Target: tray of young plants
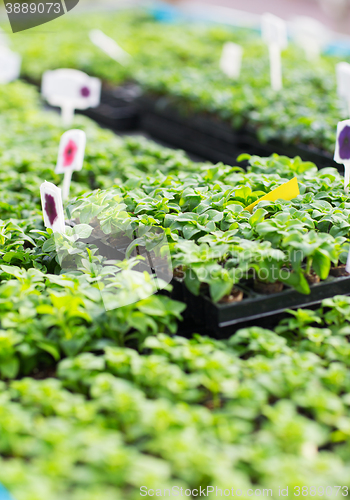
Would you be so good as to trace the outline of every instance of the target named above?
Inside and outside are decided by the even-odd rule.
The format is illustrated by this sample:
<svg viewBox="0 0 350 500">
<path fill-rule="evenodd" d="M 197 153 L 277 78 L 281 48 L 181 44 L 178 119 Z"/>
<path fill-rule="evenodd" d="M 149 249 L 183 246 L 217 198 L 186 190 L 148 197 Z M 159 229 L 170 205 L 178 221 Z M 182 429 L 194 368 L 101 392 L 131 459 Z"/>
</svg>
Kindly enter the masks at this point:
<svg viewBox="0 0 350 500">
<path fill-rule="evenodd" d="M 275 155 L 268 158 L 244 156 L 250 163 L 247 172 L 238 167 L 198 165 L 198 172 L 182 172 L 181 177 L 159 174 L 140 183 L 126 183 L 122 191 L 123 207 L 131 217 L 163 229 L 168 236 L 177 291 L 182 287 L 182 299 L 188 304 L 188 312 L 197 322 L 222 335 L 229 334 L 239 323 L 278 315 L 287 308 L 318 304 L 324 298 L 343 293 L 350 293 L 350 278 L 344 268 L 349 250 L 348 234 L 350 226 L 348 197 L 343 188 L 343 179 L 335 169 L 318 170 L 313 164 Z M 268 192 L 285 183 L 296 175 L 301 195 L 290 201 L 260 202 L 252 214 L 244 208 Z M 97 220 L 93 210 L 84 222 L 107 233 L 112 231 L 112 227 L 103 228 L 105 213 L 109 215 L 109 205 L 100 210 Z M 77 200 L 68 210 L 73 213 L 83 201 L 83 207 L 99 206 L 100 192 Z"/>
<path fill-rule="evenodd" d="M 197 496 L 201 488 L 209 498 L 230 492 L 243 498 L 258 494 L 277 498 L 281 487 L 293 495 L 346 496 L 350 471 L 349 428 L 350 410 L 349 345 L 350 297 L 340 296 L 325 299 L 317 310 L 293 310 L 275 329 L 263 329 L 258 325 L 238 330 L 229 339 L 221 341 L 197 334 L 187 339 L 176 334 L 185 304 L 155 292 L 154 280 L 150 273 L 133 271 L 134 258 L 146 262 L 133 253 L 143 236 L 165 234 L 178 275 L 191 268 L 200 277 L 198 262 L 193 262 L 192 249 L 184 261 L 186 243 L 202 248 L 220 249 L 213 262 L 221 267 L 218 291 L 210 280 L 209 291 L 216 303 L 232 291 L 235 263 L 223 259 L 223 244 L 236 245 L 237 234 L 245 245 L 264 240 L 267 249 L 285 253 L 284 242 L 260 237 L 264 222 L 278 224 L 278 236 L 284 226 L 287 237 L 298 232 L 310 243 L 311 232 L 331 239 L 315 244 L 326 258 L 322 260 L 314 251 L 311 272 L 337 265 L 340 245 L 347 252 L 348 222 L 343 218 L 349 208 L 339 174 L 332 169 L 319 171 L 311 165 L 277 156 L 269 159 L 250 158 L 250 172 L 233 167 L 194 164 L 185 155 L 137 138 L 121 139 L 82 116 L 75 116 L 74 126 L 87 132 L 87 144 L 83 170 L 74 173 L 67 209 L 66 232 L 62 239 L 44 228 L 39 188 L 44 179 L 59 185 L 63 179 L 54 172 L 59 141 L 64 130 L 56 113 L 42 113 L 35 89 L 20 82 L 0 87 L 0 178 L 2 187 L 0 209 L 0 482 L 16 500 L 116 500 L 136 500 L 143 494 L 168 496 L 168 492 Z M 240 209 L 293 176 L 297 176 L 301 194 L 297 199 L 257 207 L 252 215 Z M 131 259 L 107 263 L 111 256 L 98 255 L 97 241 L 110 243 L 117 232 L 119 250 L 129 250 Z M 298 260 L 292 269 L 304 290 L 308 273 Z M 215 243 L 198 240 L 215 236 Z M 335 238 L 335 255 L 328 247 Z M 227 287 L 225 269 L 231 281 Z"/>
<path fill-rule="evenodd" d="M 263 156 L 269 156 L 272 152 L 292 157 L 299 156 L 305 161 L 311 161 L 321 168 L 332 166 L 341 170 L 340 166 L 333 161 L 333 156 L 330 152 L 308 145 L 283 143 L 275 138 L 267 141 L 259 140 L 256 131 L 245 127 L 234 129 L 231 124 L 219 119 L 215 116 L 203 113 L 181 112 L 181 106 L 177 106 L 167 98 L 145 93 L 139 99 L 141 112 L 140 117 L 141 128 L 146 131 L 153 137 L 168 143 L 213 162 L 222 162 L 229 165 L 234 165 L 236 157 L 249 150 L 252 154 Z"/>
<path fill-rule="evenodd" d="M 283 90 L 276 92 L 271 89 L 268 50 L 257 32 L 224 26 L 178 23 L 158 23 L 148 13 L 141 10 L 112 12 L 107 15 L 87 14 L 78 18 L 66 16 L 55 21 L 59 27 L 53 44 L 51 36 L 33 28 L 26 45 L 14 40 L 14 48 L 23 54 L 23 75 L 39 80 L 44 70 L 65 67 L 75 67 L 100 78 L 107 84 L 117 87 L 126 82 L 136 82 L 143 89 L 143 126 L 155 136 L 211 160 L 234 164 L 236 156 L 243 151 L 267 156 L 275 152 L 293 157 L 300 156 L 306 161 L 312 161 L 319 166 L 336 166 L 332 159 L 335 140 L 335 123 L 348 117 L 347 105 L 337 97 L 335 67 L 339 59 L 329 56 L 322 56 L 316 61 L 308 61 L 302 49 L 291 43 L 282 55 L 283 73 Z M 235 42 L 244 48 L 241 76 L 234 81 L 220 70 L 220 58 L 225 42 Z M 120 64 L 113 60 L 92 44 L 89 38 L 90 29 L 99 29 L 115 40 L 131 56 Z"/>
</svg>

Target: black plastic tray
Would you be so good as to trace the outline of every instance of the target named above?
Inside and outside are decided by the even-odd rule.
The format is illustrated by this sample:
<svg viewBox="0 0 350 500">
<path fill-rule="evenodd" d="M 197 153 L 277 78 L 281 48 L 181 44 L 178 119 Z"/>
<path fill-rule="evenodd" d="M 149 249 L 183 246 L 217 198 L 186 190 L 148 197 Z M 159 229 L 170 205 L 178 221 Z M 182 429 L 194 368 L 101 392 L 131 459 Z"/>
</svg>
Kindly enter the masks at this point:
<svg viewBox="0 0 350 500">
<path fill-rule="evenodd" d="M 104 87 L 101 94 L 101 101 L 99 106 L 95 108 L 90 108 L 86 110 L 78 110 L 78 112 L 85 115 L 94 120 L 101 125 L 109 128 L 115 131 L 126 131 L 138 129 L 140 118 L 140 109 L 138 101 L 140 90 L 138 86 L 133 84 L 127 84 L 122 86 L 113 88 L 108 87 Z"/>
<path fill-rule="evenodd" d="M 159 290 L 158 293 L 165 294 L 173 299 L 186 303 L 187 307 L 183 314 L 184 321 L 179 324 L 178 334 L 187 336 L 194 333 L 206 334 L 219 339 L 228 338 L 240 328 L 255 325 L 272 329 L 277 325 L 280 320 L 287 316 L 286 309 L 309 308 L 316 308 L 324 299 L 340 295 L 350 295 L 350 276 L 338 277 L 329 276 L 326 280 L 310 286 L 310 295 L 302 294 L 291 288 L 286 288 L 280 293 L 265 295 L 254 292 L 252 288 L 252 280 L 248 281 L 244 287 L 244 299 L 240 302 L 228 304 L 215 304 L 206 294 L 195 295 L 191 293 L 185 285 L 183 280 L 175 277 L 171 280 L 172 291 Z M 82 241 L 87 244 L 93 244 L 97 246 L 101 255 L 114 260 L 124 258 L 126 249 L 129 245 L 129 239 L 126 243 L 122 237 L 118 245 L 101 242 L 101 238 L 90 237 Z M 146 271 L 161 276 L 162 272 L 162 266 L 154 267 L 152 262 L 143 250 L 141 250 L 147 260 L 138 264 L 134 269 L 141 272 Z M 73 227 L 76 221 L 68 221 L 67 224 Z M 136 256 L 135 249 L 132 254 Z"/>
<path fill-rule="evenodd" d="M 214 162 L 222 162 L 229 165 L 236 165 L 236 159 L 239 154 L 244 153 L 255 154 L 261 156 L 269 156 L 273 153 L 292 157 L 299 156 L 305 161 L 313 161 L 319 168 L 328 167 L 334 167 L 343 172 L 343 167 L 334 162 L 331 154 L 303 145 L 292 145 L 273 140 L 266 143 L 261 143 L 255 134 L 243 129 L 238 131 L 234 130 L 230 125 L 212 116 L 199 114 L 185 115 L 180 113 L 175 107 L 169 103 L 167 98 L 157 98 L 144 94 L 140 99 L 141 115 L 141 127 L 155 138 L 165 141 L 170 144 L 195 154 L 207 160 Z"/>
<path fill-rule="evenodd" d="M 336 295 L 350 295 L 350 276 L 338 278 L 330 277 L 323 281 L 310 287 L 311 292 L 308 296 L 301 294 L 293 289 L 285 289 L 281 293 L 268 295 L 260 295 L 254 293 L 252 297 L 245 298 L 240 302 L 229 304 L 215 304 L 205 295 L 194 296 L 183 284 L 183 294 L 193 320 L 198 327 L 205 327 L 208 335 L 218 338 L 228 338 L 238 329 L 246 326 L 257 325 L 267 328 L 274 328 L 282 318 L 286 316 L 285 309 L 313 308 L 319 305 L 323 299 L 332 297 Z"/>
</svg>

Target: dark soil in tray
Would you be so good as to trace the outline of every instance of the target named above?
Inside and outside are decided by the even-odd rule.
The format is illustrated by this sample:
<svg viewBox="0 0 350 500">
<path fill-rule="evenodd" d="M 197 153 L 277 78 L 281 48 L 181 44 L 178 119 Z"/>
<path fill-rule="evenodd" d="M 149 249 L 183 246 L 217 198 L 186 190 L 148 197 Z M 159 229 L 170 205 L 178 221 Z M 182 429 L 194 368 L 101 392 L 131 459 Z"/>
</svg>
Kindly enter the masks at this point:
<svg viewBox="0 0 350 500">
<path fill-rule="evenodd" d="M 141 127 L 155 138 L 165 141 L 174 146 L 186 150 L 214 163 L 221 162 L 231 165 L 235 165 L 237 156 L 242 153 L 248 153 L 263 156 L 269 156 L 273 153 L 292 157 L 299 156 L 305 161 L 313 161 L 319 168 L 328 167 L 335 167 L 339 170 L 344 167 L 335 163 L 331 154 L 305 145 L 285 144 L 275 140 L 265 143 L 261 143 L 255 134 L 243 129 L 236 131 L 228 124 L 219 119 L 202 114 L 195 114 L 186 116 L 178 111 L 174 105 L 169 105 L 167 98 L 158 98 L 147 95 L 143 95 L 140 99 L 141 115 Z"/>
</svg>

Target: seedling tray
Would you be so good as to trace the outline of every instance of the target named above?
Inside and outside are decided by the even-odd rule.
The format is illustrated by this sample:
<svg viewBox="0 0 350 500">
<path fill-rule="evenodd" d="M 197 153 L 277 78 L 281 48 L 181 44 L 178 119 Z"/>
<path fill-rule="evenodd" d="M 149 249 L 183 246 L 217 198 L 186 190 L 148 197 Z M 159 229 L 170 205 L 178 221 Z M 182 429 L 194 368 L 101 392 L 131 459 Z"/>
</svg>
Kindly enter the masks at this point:
<svg viewBox="0 0 350 500">
<path fill-rule="evenodd" d="M 101 102 L 99 107 L 78 111 L 92 119 L 101 125 L 116 131 L 127 131 L 137 129 L 139 125 L 140 113 L 139 105 L 137 100 L 140 92 L 138 87 L 132 84 L 126 85 L 114 88 L 104 87 L 101 94 Z"/>
<path fill-rule="evenodd" d="M 267 328 L 274 328 L 285 315 L 285 309 L 313 308 L 319 305 L 323 299 L 339 295 L 350 295 L 350 276 L 338 278 L 330 277 L 320 283 L 310 286 L 311 293 L 307 295 L 301 294 L 293 289 L 285 289 L 280 293 L 268 295 L 262 295 L 252 292 L 240 302 L 228 304 L 214 304 L 207 295 L 194 296 L 183 284 L 185 301 L 188 305 L 189 310 L 195 324 L 206 328 L 208 334 L 220 339 L 229 337 L 238 329 L 246 326 L 257 325 Z"/>
<path fill-rule="evenodd" d="M 320 168 L 332 166 L 342 171 L 343 167 L 334 162 L 331 154 L 305 145 L 296 145 L 284 144 L 276 140 L 272 140 L 266 143 L 261 143 L 255 134 L 245 129 L 236 131 L 228 124 L 213 116 L 201 114 L 194 114 L 188 116 L 179 112 L 174 105 L 170 105 L 167 98 L 158 98 L 147 95 L 143 95 L 140 99 L 141 115 L 141 128 L 154 137 L 175 146 L 195 154 L 207 160 L 214 162 L 222 162 L 229 165 L 235 165 L 237 156 L 242 153 L 248 153 L 263 156 L 269 156 L 274 153 L 292 157 L 299 156 L 305 161 L 312 161 Z"/>
</svg>

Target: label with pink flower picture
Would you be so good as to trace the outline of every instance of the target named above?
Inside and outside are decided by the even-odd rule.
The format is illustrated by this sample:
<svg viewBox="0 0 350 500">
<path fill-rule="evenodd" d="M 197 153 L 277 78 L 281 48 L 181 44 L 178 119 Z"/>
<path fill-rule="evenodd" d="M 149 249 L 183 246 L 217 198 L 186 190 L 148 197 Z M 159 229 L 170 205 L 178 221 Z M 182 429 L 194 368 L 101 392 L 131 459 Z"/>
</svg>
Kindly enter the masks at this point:
<svg viewBox="0 0 350 500">
<path fill-rule="evenodd" d="M 84 131 L 74 129 L 68 131 L 63 134 L 60 141 L 57 164 L 55 171 L 58 174 L 63 174 L 69 171 L 81 170 L 83 165 L 86 142 L 86 135 Z"/>
</svg>

